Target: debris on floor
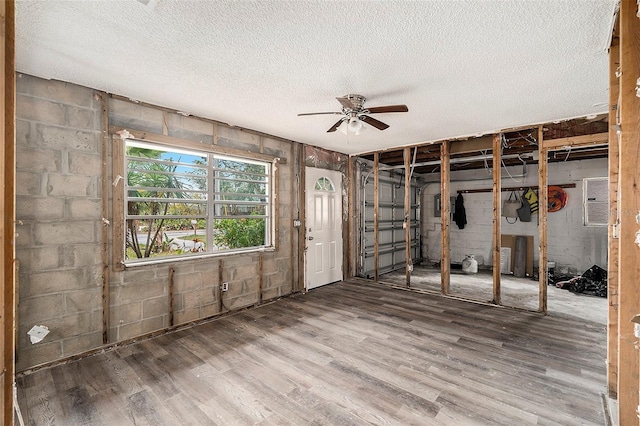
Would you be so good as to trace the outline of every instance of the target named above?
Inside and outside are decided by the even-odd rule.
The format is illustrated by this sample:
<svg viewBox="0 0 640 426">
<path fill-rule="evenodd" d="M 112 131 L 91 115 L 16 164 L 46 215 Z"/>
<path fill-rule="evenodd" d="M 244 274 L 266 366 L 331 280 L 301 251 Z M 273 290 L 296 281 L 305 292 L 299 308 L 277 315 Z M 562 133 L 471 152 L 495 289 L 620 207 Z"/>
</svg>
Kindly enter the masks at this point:
<svg viewBox="0 0 640 426">
<path fill-rule="evenodd" d="M 555 275 L 549 275 L 548 281 L 549 285 L 554 285 L 559 288 L 565 289 L 575 293 L 579 293 L 597 296 L 600 297 L 607 297 L 607 271 L 596 265 L 594 265 L 579 276 Z"/>
</svg>

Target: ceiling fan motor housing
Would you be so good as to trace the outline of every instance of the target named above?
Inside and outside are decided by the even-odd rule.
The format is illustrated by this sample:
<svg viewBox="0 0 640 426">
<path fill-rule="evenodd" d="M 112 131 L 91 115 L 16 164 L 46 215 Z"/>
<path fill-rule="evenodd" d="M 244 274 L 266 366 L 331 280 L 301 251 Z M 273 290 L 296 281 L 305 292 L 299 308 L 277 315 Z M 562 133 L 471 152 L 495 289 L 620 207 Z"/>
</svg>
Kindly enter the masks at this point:
<svg viewBox="0 0 640 426">
<path fill-rule="evenodd" d="M 364 96 L 355 94 L 349 94 L 344 96 L 346 98 L 350 101 L 353 106 L 352 111 L 356 112 L 360 112 L 362 110 L 364 102 L 367 100 Z"/>
</svg>

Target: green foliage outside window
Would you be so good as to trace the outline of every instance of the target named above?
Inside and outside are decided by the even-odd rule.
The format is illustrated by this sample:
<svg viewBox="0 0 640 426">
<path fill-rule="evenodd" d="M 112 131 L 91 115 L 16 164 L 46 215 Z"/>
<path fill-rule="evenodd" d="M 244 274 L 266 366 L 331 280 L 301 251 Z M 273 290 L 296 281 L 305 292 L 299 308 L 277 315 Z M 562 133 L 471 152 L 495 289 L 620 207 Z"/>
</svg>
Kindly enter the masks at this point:
<svg viewBox="0 0 640 426">
<path fill-rule="evenodd" d="M 232 249 L 260 246 L 265 244 L 265 219 L 261 218 L 251 219 L 253 218 L 242 218 L 238 219 L 221 219 L 215 221 L 215 230 L 213 236 L 214 242 L 218 247 Z"/>
</svg>

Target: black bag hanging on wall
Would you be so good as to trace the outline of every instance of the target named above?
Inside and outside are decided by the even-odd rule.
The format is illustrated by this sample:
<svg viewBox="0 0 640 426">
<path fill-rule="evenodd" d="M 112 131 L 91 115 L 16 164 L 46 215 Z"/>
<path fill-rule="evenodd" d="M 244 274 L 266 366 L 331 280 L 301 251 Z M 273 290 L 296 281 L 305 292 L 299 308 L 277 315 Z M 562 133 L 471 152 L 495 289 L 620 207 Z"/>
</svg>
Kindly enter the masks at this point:
<svg viewBox="0 0 640 426">
<path fill-rule="evenodd" d="M 518 220 L 519 218 L 521 222 L 531 222 L 531 205 L 527 202 L 522 202 L 522 206 L 517 209 Z"/>
</svg>

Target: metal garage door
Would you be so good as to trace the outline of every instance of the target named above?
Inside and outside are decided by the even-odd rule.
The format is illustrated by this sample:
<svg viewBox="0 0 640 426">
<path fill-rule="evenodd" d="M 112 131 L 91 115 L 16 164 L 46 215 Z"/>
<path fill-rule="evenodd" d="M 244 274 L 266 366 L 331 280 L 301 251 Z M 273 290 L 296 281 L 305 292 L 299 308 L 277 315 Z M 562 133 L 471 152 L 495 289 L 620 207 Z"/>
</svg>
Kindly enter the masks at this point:
<svg viewBox="0 0 640 426">
<path fill-rule="evenodd" d="M 404 200 L 405 196 L 404 177 L 400 175 L 385 176 L 381 175 L 379 181 L 379 274 L 399 269 L 404 269 L 406 264 L 406 251 L 404 223 Z M 362 204 L 361 219 L 362 226 L 360 236 L 360 276 L 371 278 L 374 274 L 374 196 L 373 173 L 365 174 L 361 181 L 360 200 Z M 419 188 L 413 180 L 410 189 L 410 216 L 409 214 L 411 257 L 415 264 L 421 259 L 420 249 L 419 196 Z"/>
</svg>

